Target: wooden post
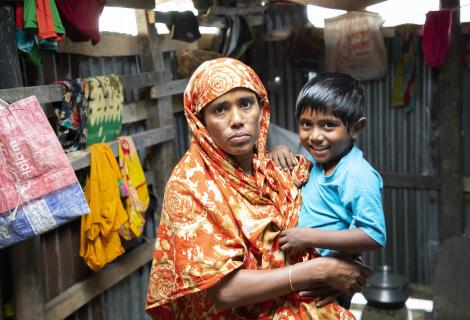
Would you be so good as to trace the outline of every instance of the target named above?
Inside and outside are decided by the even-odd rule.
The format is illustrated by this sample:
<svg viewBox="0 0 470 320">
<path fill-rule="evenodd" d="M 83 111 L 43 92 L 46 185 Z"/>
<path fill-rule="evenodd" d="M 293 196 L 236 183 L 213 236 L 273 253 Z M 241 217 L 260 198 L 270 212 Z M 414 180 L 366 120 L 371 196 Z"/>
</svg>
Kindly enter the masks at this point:
<svg viewBox="0 0 470 320">
<path fill-rule="evenodd" d="M 162 84 L 171 81 L 172 72 L 169 57 L 165 58 L 161 50 L 163 42 L 157 33 L 153 23 L 149 23 L 147 13 L 143 10 L 136 10 L 137 24 L 141 42 L 141 72 L 161 71 L 156 84 Z M 154 175 L 154 181 L 152 182 L 157 200 L 157 207 L 155 215 L 155 222 L 158 226 L 166 183 L 177 161 L 175 140 L 167 142 L 161 143 L 153 149 L 150 161 L 150 166 Z M 148 99 L 147 116 L 147 129 L 158 127 L 165 125 L 176 125 L 173 113 L 172 102 L 172 98 L 170 96 L 159 98 L 157 101 Z M 156 101 L 158 105 L 158 109 L 152 106 Z"/>
<path fill-rule="evenodd" d="M 44 320 L 44 295 L 43 272 L 41 272 L 43 265 L 41 258 L 40 238 L 36 237 L 16 244 L 9 248 L 9 255 L 11 266 L 15 299 L 16 320 L 36 319 Z M 19 87 L 23 86 L 15 37 L 15 24 L 14 20 L 15 14 L 14 5 L 2 2 L 0 4 L 0 38 L 2 45 L 2 50 L 0 50 L 0 89 L 7 88 Z"/>
<path fill-rule="evenodd" d="M 439 69 L 437 117 L 438 127 L 438 139 L 439 163 L 441 187 L 440 196 L 440 238 L 441 242 L 450 237 L 456 235 L 461 235 L 464 230 L 463 195 L 463 183 L 461 121 L 462 98 L 461 51 L 460 10 L 453 11 L 451 44 L 448 52 L 446 56 L 444 65 Z M 440 5 L 441 9 L 459 7 L 459 0 L 441 0 Z"/>
<path fill-rule="evenodd" d="M 0 43 L 2 44 L 2 48 L 0 51 L 0 64 L 1 68 L 0 81 L 0 89 L 22 86 L 22 80 L 18 55 L 18 51 L 16 47 L 15 28 L 15 11 L 14 4 L 10 3 L 0 2 Z"/>
</svg>

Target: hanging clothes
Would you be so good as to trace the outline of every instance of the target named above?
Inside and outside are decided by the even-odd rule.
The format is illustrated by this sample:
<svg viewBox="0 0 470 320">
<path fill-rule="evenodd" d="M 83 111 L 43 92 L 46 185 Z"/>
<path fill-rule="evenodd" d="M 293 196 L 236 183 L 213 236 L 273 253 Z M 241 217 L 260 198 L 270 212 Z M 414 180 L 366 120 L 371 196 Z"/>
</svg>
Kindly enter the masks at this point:
<svg viewBox="0 0 470 320">
<path fill-rule="evenodd" d="M 167 26 L 172 32 L 172 39 L 180 40 L 187 42 L 193 42 L 200 38 L 201 36 L 197 19 L 192 11 L 185 11 L 183 12 L 173 11 L 169 12 L 170 16 L 170 21 Z"/>
<path fill-rule="evenodd" d="M 62 101 L 55 111 L 57 118 L 56 130 L 58 138 L 65 152 L 69 152 L 84 148 L 86 146 L 87 138 L 87 112 L 89 93 L 89 86 L 88 81 L 81 79 L 59 81 L 55 83 L 62 85 L 65 89 Z"/>
<path fill-rule="evenodd" d="M 253 42 L 254 38 L 252 30 L 244 16 L 236 15 L 230 15 L 226 17 L 228 28 L 227 26 L 223 50 L 222 51 L 223 55 L 228 56 L 235 58 L 240 58 Z"/>
<path fill-rule="evenodd" d="M 102 12 L 106 2 L 105 0 L 84 0 L 80 1 L 72 0 L 56 0 L 57 5 L 64 25 L 67 32 L 67 37 L 71 40 L 75 42 L 91 41 L 94 46 L 100 41 L 99 24 L 99 18 Z"/>
<path fill-rule="evenodd" d="M 128 216 L 128 222 L 123 225 L 120 232 L 121 236 L 127 240 L 139 237 L 142 233 L 145 222 L 145 214 L 150 200 L 144 173 L 132 138 L 128 136 L 123 136 L 118 138 L 119 146 L 119 168 L 123 179 L 124 193 L 120 195 L 125 197 L 125 206 Z"/>
<path fill-rule="evenodd" d="M 114 154 L 108 144 L 96 144 L 89 147 L 91 159 L 90 162 L 90 174 L 87 180 L 85 188 L 85 196 L 90 208 L 90 215 L 82 217 L 81 224 L 80 251 L 80 255 L 92 270 L 97 271 L 110 262 L 125 252 L 121 244 L 119 233 L 121 226 L 127 222 L 127 215 L 120 198 L 120 194 L 118 182 L 122 179 Z"/>
<path fill-rule="evenodd" d="M 430 67 L 439 67 L 444 63 L 446 54 L 450 46 L 452 23 L 452 10 L 441 10 L 439 11 L 429 11 L 426 15 L 426 19 L 423 28 L 423 33 L 422 48 L 425 61 Z"/>
<path fill-rule="evenodd" d="M 115 140 L 120 133 L 122 126 L 123 103 L 124 103 L 123 87 L 117 75 L 110 75 L 106 76 L 100 76 L 87 78 L 89 85 L 89 90 L 87 128 L 87 147 L 95 143 L 100 143 Z"/>
<path fill-rule="evenodd" d="M 392 107 L 404 107 L 409 111 L 414 110 L 416 102 L 416 96 L 414 93 L 417 70 L 418 38 L 416 34 L 417 26 L 418 25 L 407 24 L 396 27 L 393 42 L 393 47 L 392 56 L 394 69 L 394 73 L 391 98 L 391 103 Z"/>
<path fill-rule="evenodd" d="M 49 39 L 55 41 L 59 41 L 65 36 L 65 30 L 63 26 L 54 0 L 24 0 L 24 28 L 37 35 L 39 39 Z"/>
<path fill-rule="evenodd" d="M 47 1 L 41 1 L 25 0 L 24 3 L 15 3 L 16 29 L 16 36 L 17 46 L 21 53 L 25 55 L 28 61 L 37 66 L 42 65 L 42 57 L 39 49 L 43 50 L 54 51 L 58 51 L 58 46 L 57 41 L 63 38 L 65 30 L 62 25 L 57 9 L 53 0 Z"/>
</svg>

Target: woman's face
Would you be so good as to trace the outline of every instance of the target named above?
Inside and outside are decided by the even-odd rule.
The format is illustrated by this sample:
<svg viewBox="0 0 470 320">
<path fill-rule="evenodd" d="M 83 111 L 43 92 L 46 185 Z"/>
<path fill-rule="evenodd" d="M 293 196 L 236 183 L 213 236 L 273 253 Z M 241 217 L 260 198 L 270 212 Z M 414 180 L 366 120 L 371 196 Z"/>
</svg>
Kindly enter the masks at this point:
<svg viewBox="0 0 470 320">
<path fill-rule="evenodd" d="M 216 145 L 226 153 L 240 159 L 253 157 L 253 150 L 258 138 L 260 127 L 260 119 L 261 109 L 258 103 L 257 96 L 250 90 L 242 88 L 238 88 L 230 91 L 210 103 L 202 109 L 202 119 L 209 134 Z"/>
</svg>

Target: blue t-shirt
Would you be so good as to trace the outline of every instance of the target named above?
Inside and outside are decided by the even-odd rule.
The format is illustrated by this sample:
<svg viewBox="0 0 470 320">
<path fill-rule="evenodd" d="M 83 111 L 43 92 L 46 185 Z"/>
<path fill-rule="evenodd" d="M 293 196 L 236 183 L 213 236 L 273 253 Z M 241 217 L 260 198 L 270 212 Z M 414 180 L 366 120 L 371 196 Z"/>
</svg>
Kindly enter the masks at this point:
<svg viewBox="0 0 470 320">
<path fill-rule="evenodd" d="M 350 152 L 341 159 L 330 176 L 325 176 L 323 166 L 309 157 L 313 164 L 308 182 L 302 188 L 302 205 L 299 219 L 298 227 L 305 227 L 318 228 L 326 230 L 344 230 L 356 228 L 360 228 L 381 246 L 385 245 L 386 233 L 381 196 L 381 191 L 383 187 L 383 181 L 380 175 L 363 157 L 362 151 L 354 145 Z M 331 251 L 326 249 L 319 249 L 321 255 L 327 255 Z"/>
</svg>

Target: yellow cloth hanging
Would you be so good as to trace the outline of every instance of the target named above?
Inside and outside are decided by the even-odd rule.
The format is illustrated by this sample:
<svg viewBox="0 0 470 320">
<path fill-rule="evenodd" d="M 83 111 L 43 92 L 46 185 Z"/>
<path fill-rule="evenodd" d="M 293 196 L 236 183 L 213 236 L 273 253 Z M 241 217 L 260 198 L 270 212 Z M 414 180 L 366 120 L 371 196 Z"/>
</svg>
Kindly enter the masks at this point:
<svg viewBox="0 0 470 320">
<path fill-rule="evenodd" d="M 128 221 L 121 228 L 120 233 L 123 238 L 128 239 L 139 237 L 142 233 L 145 222 L 145 213 L 148 207 L 150 201 L 146 182 L 143 170 L 132 138 L 127 136 L 118 137 L 119 145 L 119 165 L 124 184 L 127 192 L 125 202 L 125 206 L 128 216 Z"/>
<path fill-rule="evenodd" d="M 120 198 L 119 183 L 121 176 L 115 157 L 109 145 L 104 144 L 95 144 L 89 147 L 91 158 L 90 174 L 87 180 L 85 191 L 85 196 L 90 208 L 90 214 L 82 217 L 81 226 L 80 253 L 86 263 L 92 270 L 97 271 L 123 253 L 124 249 L 121 244 L 119 233 L 120 228 L 128 219 Z"/>
</svg>

